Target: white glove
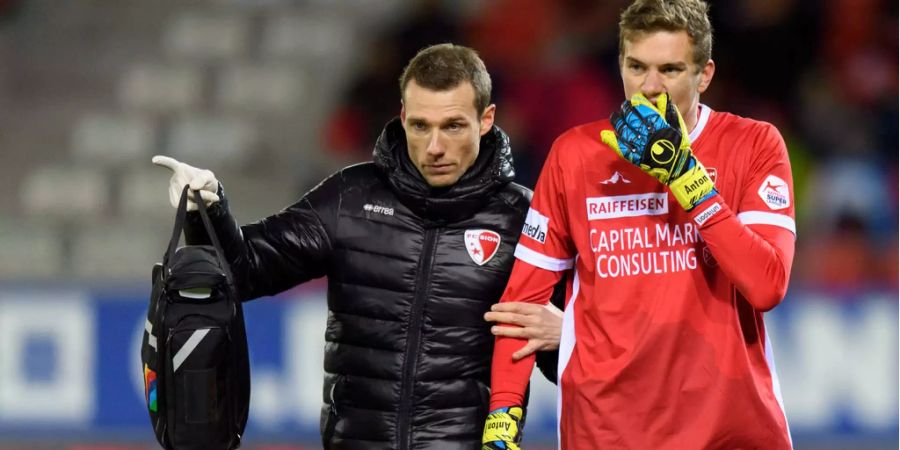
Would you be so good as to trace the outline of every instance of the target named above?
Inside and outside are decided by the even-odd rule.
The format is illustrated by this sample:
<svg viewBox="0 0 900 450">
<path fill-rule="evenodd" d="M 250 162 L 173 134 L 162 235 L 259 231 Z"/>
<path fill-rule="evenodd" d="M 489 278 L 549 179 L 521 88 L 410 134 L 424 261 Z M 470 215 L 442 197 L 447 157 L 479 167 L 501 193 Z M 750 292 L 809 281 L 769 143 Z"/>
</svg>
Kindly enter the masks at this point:
<svg viewBox="0 0 900 450">
<path fill-rule="evenodd" d="M 190 184 L 190 191 L 188 196 L 187 211 L 195 211 L 199 208 L 194 201 L 194 191 L 199 191 L 202 198 L 207 206 L 219 201 L 217 193 L 219 183 L 212 171 L 197 168 L 178 161 L 170 157 L 159 155 L 152 157 L 152 163 L 169 169 L 173 172 L 169 187 L 169 196 L 170 202 L 174 208 L 178 206 L 183 188 L 186 184 Z"/>
</svg>

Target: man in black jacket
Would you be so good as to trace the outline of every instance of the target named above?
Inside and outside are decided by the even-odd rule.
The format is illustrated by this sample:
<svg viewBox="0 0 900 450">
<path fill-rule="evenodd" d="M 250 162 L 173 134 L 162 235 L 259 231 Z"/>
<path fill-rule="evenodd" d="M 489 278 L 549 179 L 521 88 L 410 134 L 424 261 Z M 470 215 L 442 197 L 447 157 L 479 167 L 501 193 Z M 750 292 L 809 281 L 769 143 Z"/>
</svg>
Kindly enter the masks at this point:
<svg viewBox="0 0 900 450">
<path fill-rule="evenodd" d="M 402 105 L 399 118 L 389 122 L 375 145 L 373 162 L 349 166 L 332 175 L 291 206 L 256 223 L 238 227 L 229 211 L 222 187 L 211 173 L 159 155 L 153 162 L 173 170 L 169 199 L 176 199 L 185 183 L 201 193 L 234 273 L 239 292 L 245 300 L 280 292 L 314 278 L 327 276 L 329 313 L 326 333 L 324 399 L 321 417 L 322 440 L 326 448 L 357 449 L 478 449 L 488 408 L 490 367 L 494 338 L 483 316 L 500 297 L 508 278 L 532 192 L 511 182 L 514 174 L 508 136 L 494 124 L 496 106 L 490 103 L 491 82 L 484 65 L 473 49 L 444 43 L 423 50 L 410 61 L 400 80 Z M 540 311 L 524 311 L 525 330 L 554 330 L 549 340 L 534 333 L 536 348 L 552 348 L 559 336 L 559 321 Z M 205 241 L 195 213 L 187 240 L 197 244 Z"/>
</svg>

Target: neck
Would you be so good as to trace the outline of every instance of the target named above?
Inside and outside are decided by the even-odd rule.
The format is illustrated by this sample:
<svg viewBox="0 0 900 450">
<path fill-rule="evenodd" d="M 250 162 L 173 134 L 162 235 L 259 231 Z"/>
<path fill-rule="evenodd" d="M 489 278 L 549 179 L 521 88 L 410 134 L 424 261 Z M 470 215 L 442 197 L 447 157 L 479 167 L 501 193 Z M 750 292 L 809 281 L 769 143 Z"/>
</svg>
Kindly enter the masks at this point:
<svg viewBox="0 0 900 450">
<path fill-rule="evenodd" d="M 684 121 L 685 121 L 685 125 L 689 133 L 693 132 L 694 128 L 696 127 L 699 122 L 699 118 L 701 110 L 701 108 L 698 101 L 683 117 Z"/>
</svg>

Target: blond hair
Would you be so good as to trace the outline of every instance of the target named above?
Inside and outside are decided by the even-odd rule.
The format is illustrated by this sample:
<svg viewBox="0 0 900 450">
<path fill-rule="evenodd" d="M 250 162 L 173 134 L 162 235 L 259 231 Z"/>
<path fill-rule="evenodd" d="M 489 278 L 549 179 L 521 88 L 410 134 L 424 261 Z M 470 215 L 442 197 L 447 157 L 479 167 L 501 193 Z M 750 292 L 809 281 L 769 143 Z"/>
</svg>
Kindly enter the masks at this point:
<svg viewBox="0 0 900 450">
<path fill-rule="evenodd" d="M 631 41 L 639 34 L 660 31 L 668 31 L 673 32 L 686 31 L 693 46 L 693 61 L 699 72 L 711 58 L 712 42 L 712 28 L 708 16 L 709 7 L 707 3 L 701 0 L 636 0 L 621 13 L 619 24 L 619 46 L 620 58 L 624 53 L 624 44 L 626 40 Z"/>
</svg>

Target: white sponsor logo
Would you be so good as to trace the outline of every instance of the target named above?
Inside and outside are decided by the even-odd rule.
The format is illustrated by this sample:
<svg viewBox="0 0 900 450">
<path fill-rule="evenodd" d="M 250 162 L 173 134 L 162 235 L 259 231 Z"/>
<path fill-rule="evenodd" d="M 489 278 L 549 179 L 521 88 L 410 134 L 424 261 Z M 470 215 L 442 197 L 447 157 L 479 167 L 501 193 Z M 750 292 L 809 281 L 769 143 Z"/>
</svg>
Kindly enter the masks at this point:
<svg viewBox="0 0 900 450">
<path fill-rule="evenodd" d="M 632 182 L 623 176 L 617 171 L 608 179 L 600 182 L 600 184 L 616 184 L 620 182 L 620 181 L 625 184 L 629 184 Z"/>
<path fill-rule="evenodd" d="M 707 167 L 706 169 L 708 175 L 710 179 L 714 184 L 717 183 L 717 169 L 713 167 Z"/>
<path fill-rule="evenodd" d="M 379 205 L 366 204 L 362 207 L 366 212 L 370 212 L 390 216 L 394 216 L 394 208 L 387 207 Z"/>
<path fill-rule="evenodd" d="M 790 199 L 788 186 L 786 182 L 780 178 L 774 175 L 769 175 L 760 186 L 758 193 L 762 199 L 771 209 L 776 210 L 784 209 L 790 207 Z"/>
<path fill-rule="evenodd" d="M 711 218 L 722 209 L 721 205 L 717 202 L 716 202 L 705 210 L 696 216 L 695 216 L 694 220 L 697 224 L 701 226 L 707 221 Z"/>
<path fill-rule="evenodd" d="M 523 224 L 522 234 L 541 243 L 541 244 L 545 243 L 549 225 L 549 218 L 541 214 L 536 210 L 529 208 L 524 225 Z"/>
<path fill-rule="evenodd" d="M 468 252 L 473 261 L 480 266 L 486 264 L 497 252 L 501 240 L 499 234 L 493 231 L 480 229 L 478 230 L 466 230 L 464 234 L 464 241 Z"/>
<path fill-rule="evenodd" d="M 667 193 L 646 193 L 620 196 L 598 197 L 591 197 L 586 199 L 588 220 L 593 220 L 650 215 L 662 215 L 668 213 Z"/>
<path fill-rule="evenodd" d="M 689 222 L 678 224 L 658 224 L 651 226 L 607 229 L 601 228 L 591 228 L 589 236 L 591 249 L 595 258 L 596 275 L 600 278 L 611 278 L 633 276 L 662 274 L 688 271 L 697 269 L 698 247 L 702 242 L 698 227 Z"/>
</svg>

